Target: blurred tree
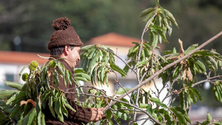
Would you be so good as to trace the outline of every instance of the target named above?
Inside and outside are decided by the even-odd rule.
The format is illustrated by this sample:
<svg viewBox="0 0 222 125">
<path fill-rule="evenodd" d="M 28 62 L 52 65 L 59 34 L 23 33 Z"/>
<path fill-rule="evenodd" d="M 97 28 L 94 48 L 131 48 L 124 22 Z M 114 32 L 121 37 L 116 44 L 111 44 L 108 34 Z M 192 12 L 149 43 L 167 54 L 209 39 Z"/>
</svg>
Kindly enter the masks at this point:
<svg viewBox="0 0 222 125">
<path fill-rule="evenodd" d="M 7 44 L 13 40 L 12 38 L 19 35 L 22 39 L 22 51 L 47 52 L 46 47 L 49 38 L 54 29 L 51 26 L 53 20 L 60 17 L 65 16 L 72 20 L 72 24 L 77 32 L 81 38 L 84 43 L 91 38 L 100 35 L 104 34 L 108 32 L 115 32 L 135 37 L 139 37 L 140 32 L 143 26 L 140 21 L 138 17 L 139 13 L 145 8 L 138 8 L 138 2 L 125 0 L 119 1 L 113 1 L 109 0 L 105 1 L 101 0 L 87 1 L 88 0 L 76 1 L 54 1 L 50 0 L 46 1 L 29 1 L 25 0 L 15 1 L 10 1 L 3 0 L 0 9 L 0 32 L 2 32 L 2 43 Z"/>
<path fill-rule="evenodd" d="M 201 0 L 200 2 L 199 0 L 199 5 L 200 7 L 204 7 L 213 6 L 219 8 L 217 9 L 222 9 L 222 1 L 220 0 Z"/>
<path fill-rule="evenodd" d="M 59 17 L 66 16 L 72 21 L 72 24 L 81 38 L 83 42 L 87 42 L 90 38 L 110 32 L 116 32 L 121 34 L 139 38 L 142 31 L 143 23 L 138 17 L 139 13 L 147 6 L 155 4 L 155 1 L 143 0 L 135 1 L 123 0 L 119 1 L 115 0 L 105 0 L 107 1 L 100 0 L 86 1 L 88 0 L 74 1 L 70 0 L 64 1 L 54 1 L 50 0 L 44 1 L 12 0 L 0 0 L 0 36 L 1 50 L 10 50 L 12 44 L 13 46 L 13 39 L 17 36 L 21 37 L 22 51 L 39 52 L 47 52 L 46 47 L 50 36 L 54 29 L 51 27 L 52 21 Z M 205 0 L 191 1 L 193 0 L 181 1 L 163 0 L 160 3 L 172 12 L 178 20 L 181 29 L 184 30 L 177 29 L 173 32 L 172 37 L 168 37 L 170 42 L 179 46 L 177 43 L 177 37 L 181 38 L 185 43 L 185 47 L 193 43 L 198 43 L 199 41 L 203 41 L 207 39 L 218 32 L 222 26 L 221 22 L 222 18 L 221 11 L 221 4 L 220 0 Z M 209 48 L 216 48 L 221 54 L 222 50 L 218 48 L 221 44 L 221 38 L 207 47 Z M 171 45 L 169 43 L 165 48 L 170 49 Z M 148 35 L 144 37 L 148 39 Z"/>
<path fill-rule="evenodd" d="M 197 43 L 202 44 L 199 42 L 202 42 L 206 40 L 211 36 L 214 34 L 218 33 L 221 29 L 222 26 L 221 21 L 222 19 L 221 10 L 219 9 L 215 6 L 211 6 L 205 7 L 199 6 L 200 0 L 198 1 L 186 0 L 188 1 L 173 1 L 169 2 L 165 5 L 175 16 L 175 18 L 179 20 L 177 20 L 180 27 L 180 29 L 175 29 L 173 33 L 172 32 L 172 37 L 169 37 L 169 42 L 170 40 L 171 44 L 176 44 L 178 48 L 179 46 L 178 42 L 177 44 L 177 39 L 178 37 L 182 40 L 184 41 L 184 46 L 185 48 L 192 44 Z M 222 43 L 220 42 L 222 38 L 219 38 L 213 43 L 207 46 L 208 49 L 214 48 L 220 53 L 222 53 L 222 50 L 219 49 L 219 47 Z M 172 45 L 168 44 L 166 47 L 167 49 L 171 49 Z M 182 29 L 184 30 L 179 30 Z"/>
</svg>

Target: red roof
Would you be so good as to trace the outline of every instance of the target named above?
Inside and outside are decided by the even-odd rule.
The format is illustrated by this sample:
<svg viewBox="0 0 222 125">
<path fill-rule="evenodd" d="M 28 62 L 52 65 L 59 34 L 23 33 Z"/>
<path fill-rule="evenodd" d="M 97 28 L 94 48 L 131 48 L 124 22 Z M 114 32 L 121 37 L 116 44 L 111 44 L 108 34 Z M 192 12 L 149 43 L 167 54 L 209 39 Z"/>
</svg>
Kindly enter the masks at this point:
<svg viewBox="0 0 222 125">
<path fill-rule="evenodd" d="M 86 43 L 86 45 L 93 44 L 99 44 L 109 46 L 115 46 L 128 47 L 132 47 L 136 44 L 131 43 L 134 42 L 140 43 L 142 41 L 139 39 L 127 36 L 121 35 L 116 33 L 110 32 L 112 33 L 108 33 L 101 36 L 95 37 L 90 39 L 88 43 Z M 164 50 L 164 45 L 162 44 L 158 44 L 158 47 L 159 45 L 161 51 Z"/>
<path fill-rule="evenodd" d="M 136 44 L 132 44 L 132 42 L 138 42 L 139 44 L 140 40 L 141 39 L 138 39 L 126 36 L 111 32 L 112 33 L 105 34 L 101 36 L 95 37 L 89 40 L 90 41 L 86 44 L 99 44 L 111 46 L 117 46 L 128 47 L 132 47 Z"/>
<path fill-rule="evenodd" d="M 39 64 L 43 64 L 48 60 L 46 59 L 41 58 L 36 54 L 39 54 L 41 56 L 47 57 L 51 56 L 49 54 L 41 53 L 34 53 L 22 52 L 6 51 L 0 51 L 0 63 L 10 63 L 25 64 L 29 64 L 31 61 L 36 60 Z"/>
</svg>

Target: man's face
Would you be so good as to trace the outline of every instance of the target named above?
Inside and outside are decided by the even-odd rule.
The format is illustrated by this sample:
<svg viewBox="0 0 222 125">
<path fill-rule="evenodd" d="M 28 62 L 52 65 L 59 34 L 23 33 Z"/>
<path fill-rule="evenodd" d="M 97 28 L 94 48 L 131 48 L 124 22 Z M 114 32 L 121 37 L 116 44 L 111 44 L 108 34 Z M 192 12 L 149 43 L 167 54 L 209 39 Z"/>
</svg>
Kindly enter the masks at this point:
<svg viewBox="0 0 222 125">
<path fill-rule="evenodd" d="M 67 61 L 69 65 L 73 68 L 76 66 L 77 61 L 80 61 L 80 47 L 73 47 L 75 48 L 71 50 L 71 49 L 69 46 L 67 57 Z"/>
</svg>

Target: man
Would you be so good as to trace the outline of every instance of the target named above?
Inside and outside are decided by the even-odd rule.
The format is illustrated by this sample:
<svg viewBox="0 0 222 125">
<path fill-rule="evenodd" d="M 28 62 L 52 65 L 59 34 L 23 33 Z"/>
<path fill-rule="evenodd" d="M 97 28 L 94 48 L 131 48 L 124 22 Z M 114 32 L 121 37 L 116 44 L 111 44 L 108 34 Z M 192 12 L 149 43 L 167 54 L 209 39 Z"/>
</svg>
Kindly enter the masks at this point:
<svg viewBox="0 0 222 125">
<path fill-rule="evenodd" d="M 56 31 L 52 34 L 50 38 L 50 42 L 48 44 L 48 49 L 50 52 L 51 57 L 58 59 L 65 67 L 66 69 L 70 70 L 74 77 L 74 71 L 73 69 L 76 65 L 77 61 L 80 61 L 80 48 L 83 44 L 80 39 L 78 35 L 75 31 L 71 24 L 70 20 L 66 17 L 62 17 L 60 18 L 55 20 L 52 25 Z M 51 113 L 50 112 L 49 108 L 44 109 L 45 116 L 45 120 L 47 125 L 58 125 L 62 124 L 69 125 L 80 125 L 85 124 L 92 121 L 95 122 L 102 119 L 103 114 L 102 109 L 104 108 L 84 108 L 76 104 L 75 104 L 74 100 L 75 98 L 75 94 L 71 93 L 66 93 L 66 97 L 71 106 L 77 111 L 75 112 L 71 111 L 73 110 L 68 110 L 68 118 L 65 117 L 64 123 L 60 122 L 59 119 L 53 117 Z M 75 89 L 68 89 L 70 88 L 74 88 L 75 86 L 75 82 L 74 84 L 65 86 L 66 85 L 62 82 L 64 81 L 60 76 L 59 79 L 59 88 L 65 91 L 70 90 L 67 92 L 75 92 Z M 53 82 L 49 84 L 53 85 Z"/>
</svg>

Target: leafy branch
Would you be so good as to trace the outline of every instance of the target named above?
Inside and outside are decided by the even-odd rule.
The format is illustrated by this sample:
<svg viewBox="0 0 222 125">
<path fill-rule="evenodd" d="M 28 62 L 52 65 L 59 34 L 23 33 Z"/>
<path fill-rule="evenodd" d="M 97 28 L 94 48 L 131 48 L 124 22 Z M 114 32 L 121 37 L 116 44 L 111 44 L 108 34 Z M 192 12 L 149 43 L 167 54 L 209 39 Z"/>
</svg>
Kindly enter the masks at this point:
<svg viewBox="0 0 222 125">
<path fill-rule="evenodd" d="M 134 91 L 144 85 L 152 79 L 156 77 L 163 72 L 169 68 L 173 66 L 178 63 L 179 63 L 183 60 L 187 58 L 195 52 L 199 50 L 211 42 L 217 38 L 222 35 L 222 31 L 220 32 L 211 38 L 195 49 L 188 54 L 172 63 L 169 64 L 164 67 L 158 71 L 156 72 L 151 76 L 147 79 L 142 82 L 133 88 L 129 91 L 118 98 L 119 100 L 124 97 L 128 94 L 132 93 Z M 108 106 L 106 107 L 105 107 L 103 111 L 105 112 L 107 110 Z M 109 105 L 115 104 L 115 102 L 111 102 L 113 103 Z"/>
</svg>

